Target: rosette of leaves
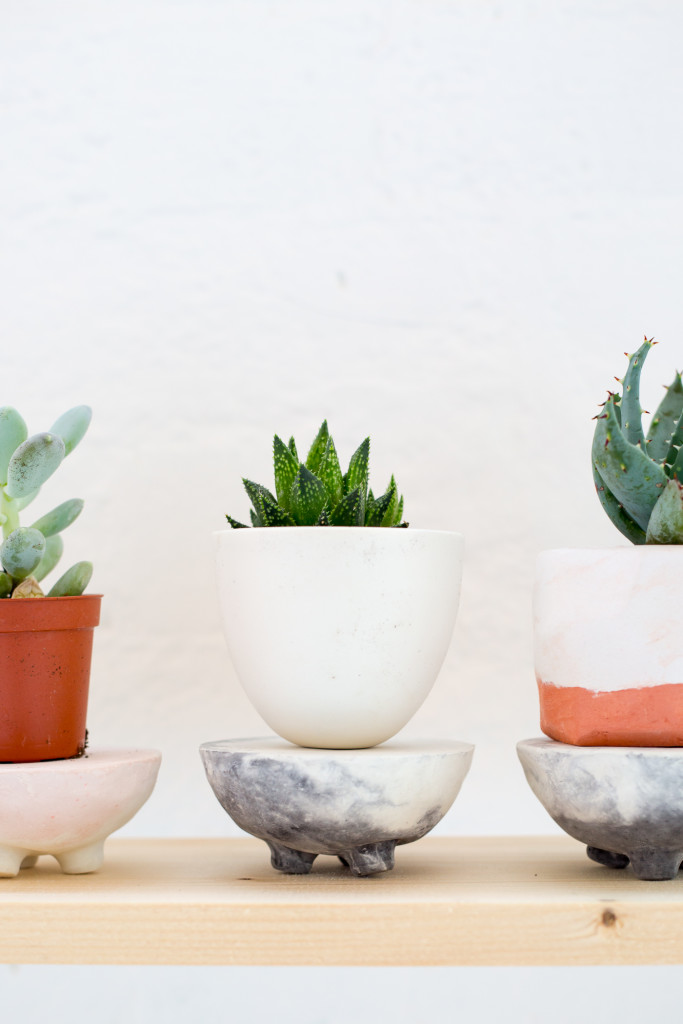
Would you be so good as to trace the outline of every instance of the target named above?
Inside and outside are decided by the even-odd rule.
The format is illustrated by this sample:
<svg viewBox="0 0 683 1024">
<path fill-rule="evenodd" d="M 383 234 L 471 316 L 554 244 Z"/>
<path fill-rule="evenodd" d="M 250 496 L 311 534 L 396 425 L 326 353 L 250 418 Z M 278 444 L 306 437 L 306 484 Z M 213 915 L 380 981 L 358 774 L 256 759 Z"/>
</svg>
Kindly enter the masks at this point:
<svg viewBox="0 0 683 1024">
<path fill-rule="evenodd" d="M 677 372 L 652 418 L 647 434 L 644 433 L 639 395 L 642 366 L 649 351 L 655 342 L 646 338 L 640 348 L 630 356 L 627 372 L 622 381 L 622 394 L 609 393 L 597 420 L 592 449 L 592 460 L 595 486 L 603 508 L 619 531 L 635 544 L 683 544 L 683 385 L 681 374 Z"/>
<path fill-rule="evenodd" d="M 311 526 L 334 526 L 407 527 L 407 523 L 402 522 L 403 502 L 393 476 L 385 492 L 376 498 L 369 486 L 369 465 L 370 439 L 366 438 L 352 455 L 347 471 L 342 472 L 334 442 L 324 420 L 304 462 L 300 462 L 293 436 L 286 445 L 276 434 L 273 441 L 275 493 L 247 478 L 242 481 L 253 507 L 250 511 L 252 527 Z M 236 529 L 248 526 L 227 515 L 228 523 Z"/>
<path fill-rule="evenodd" d="M 45 596 L 40 583 L 57 565 L 63 553 L 62 532 L 76 520 L 83 507 L 82 499 L 70 499 L 60 504 L 28 526 L 20 525 L 20 514 L 38 495 L 42 486 L 82 439 L 90 423 L 91 411 L 88 406 L 73 407 L 57 419 L 49 431 L 29 436 L 25 422 L 13 407 L 0 407 L 0 518 L 3 540 L 0 550 L 0 597 L 24 598 Z M 59 578 L 47 593 L 49 597 L 80 595 L 89 583 L 93 568 L 91 562 L 78 562 Z"/>
</svg>

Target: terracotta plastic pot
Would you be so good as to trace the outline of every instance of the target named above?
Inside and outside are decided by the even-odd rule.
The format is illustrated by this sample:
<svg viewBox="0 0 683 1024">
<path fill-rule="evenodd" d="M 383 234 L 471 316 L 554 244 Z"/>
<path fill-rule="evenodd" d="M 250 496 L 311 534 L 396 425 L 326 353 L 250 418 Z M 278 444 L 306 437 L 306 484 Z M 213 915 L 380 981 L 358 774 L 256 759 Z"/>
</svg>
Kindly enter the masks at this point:
<svg viewBox="0 0 683 1024">
<path fill-rule="evenodd" d="M 535 659 L 541 709 L 541 727 L 548 736 L 564 743 L 586 746 L 683 746 L 683 546 L 646 545 L 609 549 L 557 550 L 544 552 L 538 558 L 535 594 Z"/>
<path fill-rule="evenodd" d="M 99 623 L 101 595 L 84 595 L 76 597 L 0 599 L 0 762 L 27 762 L 79 757 L 85 749 L 87 708 L 93 635 L 93 629 Z"/>
</svg>

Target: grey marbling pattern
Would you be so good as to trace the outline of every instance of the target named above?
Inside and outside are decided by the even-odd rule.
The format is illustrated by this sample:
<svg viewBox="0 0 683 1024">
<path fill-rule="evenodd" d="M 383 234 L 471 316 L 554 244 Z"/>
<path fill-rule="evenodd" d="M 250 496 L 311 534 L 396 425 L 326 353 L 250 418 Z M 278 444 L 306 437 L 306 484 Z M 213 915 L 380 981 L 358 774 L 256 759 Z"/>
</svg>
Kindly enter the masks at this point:
<svg viewBox="0 0 683 1024">
<path fill-rule="evenodd" d="M 637 877 L 648 880 L 670 879 L 675 877 L 683 860 L 683 748 L 579 747 L 541 738 L 519 742 L 517 749 L 529 785 L 550 815 L 565 832 L 587 845 L 589 857 L 599 863 L 618 868 L 630 864 Z"/>
<path fill-rule="evenodd" d="M 415 841 L 430 831 L 452 805 L 471 763 L 473 746 L 456 742 L 401 743 L 394 740 L 375 748 L 356 750 L 323 750 L 296 747 L 281 739 L 221 741 L 203 744 L 200 750 L 209 783 L 223 808 L 241 828 L 268 843 L 274 868 L 291 873 L 308 873 L 317 854 L 337 855 L 357 875 L 367 875 L 392 868 L 395 846 Z"/>
</svg>

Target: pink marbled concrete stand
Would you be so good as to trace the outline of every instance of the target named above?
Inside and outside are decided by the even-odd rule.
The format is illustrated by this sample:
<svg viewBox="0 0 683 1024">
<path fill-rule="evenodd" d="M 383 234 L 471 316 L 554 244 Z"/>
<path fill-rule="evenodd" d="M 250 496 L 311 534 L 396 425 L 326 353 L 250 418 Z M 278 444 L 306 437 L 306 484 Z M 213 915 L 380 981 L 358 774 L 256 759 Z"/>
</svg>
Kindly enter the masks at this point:
<svg viewBox="0 0 683 1024">
<path fill-rule="evenodd" d="M 22 867 L 32 867 L 39 855 L 48 854 L 57 858 L 64 874 L 88 873 L 96 870 L 102 865 L 104 840 L 114 831 L 129 821 L 145 803 L 154 788 L 161 760 L 161 753 L 155 750 L 103 749 L 89 751 L 86 756 L 76 759 L 18 764 L 0 764 L 0 877 L 15 877 Z"/>
</svg>

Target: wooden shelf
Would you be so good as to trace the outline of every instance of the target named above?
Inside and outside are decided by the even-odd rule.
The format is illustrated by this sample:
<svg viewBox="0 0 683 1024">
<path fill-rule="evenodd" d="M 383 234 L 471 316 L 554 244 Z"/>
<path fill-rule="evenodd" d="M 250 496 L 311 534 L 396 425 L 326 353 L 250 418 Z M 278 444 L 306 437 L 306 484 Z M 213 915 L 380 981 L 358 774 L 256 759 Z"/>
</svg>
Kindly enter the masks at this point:
<svg viewBox="0 0 683 1024">
<path fill-rule="evenodd" d="M 683 964 L 683 877 L 670 882 L 639 882 L 627 871 L 611 871 L 589 862 L 581 845 L 564 836 L 540 837 L 429 838 L 397 850 L 396 867 L 391 873 L 364 879 L 354 878 L 332 858 L 319 857 L 310 876 L 283 876 L 271 870 L 265 845 L 253 839 L 202 840 L 112 839 L 105 846 L 105 864 L 99 873 L 86 876 L 63 876 L 52 858 L 45 857 L 15 879 L 0 879 L 0 963 L 279 965 L 506 965 Z"/>
</svg>

